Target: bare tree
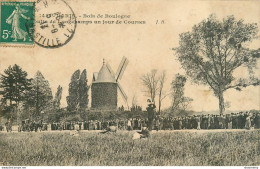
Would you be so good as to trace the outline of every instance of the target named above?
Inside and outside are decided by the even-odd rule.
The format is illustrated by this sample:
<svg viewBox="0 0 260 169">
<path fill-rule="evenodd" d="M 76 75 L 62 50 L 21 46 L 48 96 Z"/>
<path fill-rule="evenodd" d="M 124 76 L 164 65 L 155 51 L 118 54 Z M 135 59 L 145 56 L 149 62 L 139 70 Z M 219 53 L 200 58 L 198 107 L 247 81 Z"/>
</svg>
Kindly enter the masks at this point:
<svg viewBox="0 0 260 169">
<path fill-rule="evenodd" d="M 181 106 L 181 110 L 183 111 L 187 110 L 190 106 L 190 103 L 194 100 L 192 98 L 188 97 L 183 97 L 181 103 L 180 102 Z"/>
<path fill-rule="evenodd" d="M 164 86 L 166 79 L 166 71 L 163 71 L 160 76 L 159 79 L 159 90 L 158 88 L 159 92 L 159 103 L 158 112 L 160 115 L 161 110 L 161 107 L 163 99 L 165 99 L 169 94 L 170 93 L 166 94 L 167 93 L 163 92 Z"/>
<path fill-rule="evenodd" d="M 227 90 L 233 88 L 239 90 L 244 87 L 252 85 L 256 86 L 260 84 L 259 80 L 254 75 L 253 69 L 256 68 L 256 62 L 259 57 L 259 50 L 252 50 L 247 47 L 250 42 L 257 38 L 258 27 L 256 23 L 246 23 L 242 20 L 236 20 L 233 16 L 229 16 L 221 21 L 217 20 L 215 16 L 211 15 L 207 20 L 204 20 L 198 24 L 193 26 L 192 31 L 180 34 L 179 47 L 174 49 L 176 52 L 178 59 L 188 75 L 194 83 L 208 85 L 213 90 L 214 94 L 219 100 L 219 110 L 222 115 L 224 111 L 224 100 L 223 93 Z M 242 66 L 247 67 L 250 75 L 248 79 L 235 78 L 233 74 L 235 70 Z"/>
<path fill-rule="evenodd" d="M 132 107 L 133 107 L 137 106 L 138 102 L 136 94 L 135 93 L 132 99 Z"/>
<path fill-rule="evenodd" d="M 149 97 L 150 97 L 151 101 L 155 103 L 155 98 L 157 94 L 158 88 L 158 84 L 159 80 L 157 74 L 157 70 L 153 69 L 154 70 L 150 70 L 152 71 L 148 73 L 141 76 L 141 79 L 142 83 L 146 89 L 146 91 L 145 91 Z"/>
</svg>

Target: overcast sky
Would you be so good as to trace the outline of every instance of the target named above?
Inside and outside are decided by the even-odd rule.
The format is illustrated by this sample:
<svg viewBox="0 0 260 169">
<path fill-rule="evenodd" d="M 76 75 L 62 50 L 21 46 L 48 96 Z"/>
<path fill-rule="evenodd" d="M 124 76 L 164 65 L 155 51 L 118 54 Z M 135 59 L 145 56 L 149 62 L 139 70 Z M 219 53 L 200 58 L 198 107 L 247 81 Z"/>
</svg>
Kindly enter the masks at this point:
<svg viewBox="0 0 260 169">
<path fill-rule="evenodd" d="M 179 36 L 180 33 L 191 30 L 192 26 L 207 18 L 211 13 L 215 13 L 218 18 L 222 18 L 232 14 L 238 19 L 243 19 L 247 22 L 256 22 L 260 26 L 260 1 L 167 1 L 154 1 L 94 1 L 72 0 L 67 2 L 74 11 L 77 16 L 84 14 L 112 14 L 131 15 L 130 20 L 146 20 L 146 25 L 78 25 L 73 39 L 66 45 L 57 49 L 46 49 L 36 45 L 34 48 L 0 48 L 0 73 L 10 65 L 17 64 L 27 71 L 30 77 L 34 76 L 37 70 L 41 71 L 44 76 L 49 82 L 54 95 L 59 84 L 63 87 L 62 105 L 66 107 L 66 97 L 68 94 L 68 87 L 72 73 L 78 69 L 82 70 L 87 68 L 87 74 L 90 84 L 92 80 L 93 72 L 98 72 L 102 65 L 103 58 L 110 63 L 111 67 L 116 71 L 123 55 L 129 59 L 129 64 L 120 83 L 128 96 L 130 105 L 133 96 L 136 95 L 139 104 L 145 107 L 147 98 L 142 91 L 145 89 L 141 86 L 140 76 L 152 69 L 166 70 L 167 74 L 166 91 L 170 90 L 170 83 L 176 73 L 184 74 L 171 48 L 178 46 Z M 230 110 L 237 110 L 260 109 L 260 87 L 249 87 L 241 92 L 236 91 L 232 89 L 226 92 L 224 96 L 226 101 L 231 103 Z M 218 109 L 218 100 L 209 89 L 207 86 L 199 86 L 192 84 L 188 81 L 186 86 L 185 95 L 193 98 L 192 109 L 196 111 L 209 111 Z M 260 48 L 260 40 L 258 39 L 251 44 L 251 48 Z M 235 72 L 237 76 L 248 76 L 242 68 Z M 163 103 L 164 108 L 168 107 L 171 102 L 170 98 L 166 98 Z M 164 25 L 155 25 L 157 19 L 166 21 Z M 260 79 L 260 72 L 258 68 L 255 73 Z M 119 105 L 124 103 L 119 95 Z M 89 19 L 93 21 L 96 19 Z"/>
</svg>

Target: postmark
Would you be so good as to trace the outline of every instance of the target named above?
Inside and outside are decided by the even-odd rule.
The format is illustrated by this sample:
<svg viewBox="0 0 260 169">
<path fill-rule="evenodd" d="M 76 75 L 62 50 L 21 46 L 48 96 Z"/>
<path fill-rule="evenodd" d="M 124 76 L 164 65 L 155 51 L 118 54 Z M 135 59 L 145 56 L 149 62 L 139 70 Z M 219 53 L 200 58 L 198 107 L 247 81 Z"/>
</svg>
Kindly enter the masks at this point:
<svg viewBox="0 0 260 169">
<path fill-rule="evenodd" d="M 61 47 L 65 45 L 71 40 L 74 35 L 76 28 L 77 24 L 76 17 L 71 7 L 63 0 L 38 0 L 36 1 L 35 10 L 35 43 L 40 46 L 46 48 L 57 48 Z"/>
<path fill-rule="evenodd" d="M 0 45 L 3 46 L 33 46 L 34 44 L 34 20 L 35 2 L 31 1 L 26 1 L 28 2 L 22 1 L 0 1 Z"/>
</svg>

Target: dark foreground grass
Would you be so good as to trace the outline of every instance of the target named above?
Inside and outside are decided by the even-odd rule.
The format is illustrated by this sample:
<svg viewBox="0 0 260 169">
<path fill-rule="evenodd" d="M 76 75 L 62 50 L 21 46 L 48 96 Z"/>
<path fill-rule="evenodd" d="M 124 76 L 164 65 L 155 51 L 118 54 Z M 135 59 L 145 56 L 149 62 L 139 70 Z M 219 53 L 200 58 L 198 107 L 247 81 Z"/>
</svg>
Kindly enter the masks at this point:
<svg viewBox="0 0 260 169">
<path fill-rule="evenodd" d="M 260 133 L 259 129 L 254 131 L 247 131 L 221 132 L 211 133 L 177 132 L 153 133 L 149 139 L 135 140 L 131 140 L 132 132 L 121 132 L 108 134 L 88 133 L 82 133 L 77 137 L 69 135 L 69 133 L 0 133 L 0 161 L 8 162 L 11 165 L 21 166 L 56 165 L 100 165 L 104 166 L 109 165 L 149 165 L 194 166 L 198 165 L 207 166 L 223 166 L 230 165 L 243 166 L 260 165 L 260 148 L 259 143 Z"/>
</svg>

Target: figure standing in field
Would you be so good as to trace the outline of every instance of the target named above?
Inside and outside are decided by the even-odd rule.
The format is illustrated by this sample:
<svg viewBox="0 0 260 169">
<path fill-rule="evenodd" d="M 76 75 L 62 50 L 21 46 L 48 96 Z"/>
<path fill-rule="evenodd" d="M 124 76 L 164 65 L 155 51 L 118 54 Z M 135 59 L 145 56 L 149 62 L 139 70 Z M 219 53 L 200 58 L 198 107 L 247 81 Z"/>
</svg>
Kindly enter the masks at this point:
<svg viewBox="0 0 260 169">
<path fill-rule="evenodd" d="M 23 14 L 28 12 L 28 11 L 22 8 L 21 9 L 19 4 L 17 4 L 15 9 L 10 16 L 6 19 L 6 23 L 11 24 L 12 24 L 12 33 L 11 38 L 15 38 L 14 39 L 13 41 L 17 41 L 17 39 L 23 39 L 23 41 L 26 41 L 26 37 L 28 36 L 28 33 L 22 29 L 21 24 L 21 19 L 23 18 L 27 20 L 31 19 Z"/>
<path fill-rule="evenodd" d="M 155 109 L 156 107 L 154 103 L 150 101 L 152 100 L 148 99 L 147 101 L 148 103 L 148 107 L 146 108 L 148 113 L 148 127 L 149 131 L 151 131 L 153 127 L 154 116 L 155 114 Z"/>
</svg>

